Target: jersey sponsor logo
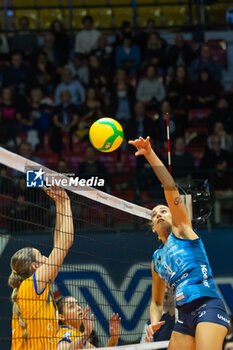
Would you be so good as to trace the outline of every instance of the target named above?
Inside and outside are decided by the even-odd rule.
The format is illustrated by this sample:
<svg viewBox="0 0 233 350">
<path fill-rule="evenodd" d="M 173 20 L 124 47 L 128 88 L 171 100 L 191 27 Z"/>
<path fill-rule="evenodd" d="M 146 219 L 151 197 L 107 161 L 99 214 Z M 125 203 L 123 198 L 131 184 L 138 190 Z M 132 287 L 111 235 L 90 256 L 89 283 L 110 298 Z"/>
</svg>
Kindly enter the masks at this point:
<svg viewBox="0 0 233 350">
<path fill-rule="evenodd" d="M 217 314 L 218 319 L 219 319 L 229 324 L 230 324 L 230 320 L 219 314 Z"/>
<path fill-rule="evenodd" d="M 171 258 L 176 255 L 178 254 L 182 254 L 184 251 L 184 249 L 180 249 L 182 250 L 177 250 L 179 251 L 175 252 L 171 255 L 170 254 L 170 258 Z"/>
<path fill-rule="evenodd" d="M 166 262 L 164 262 L 164 266 L 168 273 L 171 277 L 169 278 L 172 278 L 176 273 L 170 268 Z"/>
<path fill-rule="evenodd" d="M 68 331 L 61 336 L 63 337 L 71 337 L 72 335 L 72 331 Z"/>
<path fill-rule="evenodd" d="M 179 320 L 178 318 L 177 322 L 181 324 L 185 323 L 184 322 Z"/>
<path fill-rule="evenodd" d="M 202 311 L 199 315 L 198 317 L 200 318 L 204 316 L 206 314 L 206 310 L 204 311 Z"/>
<path fill-rule="evenodd" d="M 178 284 L 182 281 L 187 278 L 189 274 L 188 273 L 184 273 L 178 280 L 171 285 L 171 288 L 174 290 L 176 288 L 177 284 Z M 183 286 L 185 284 L 183 281 Z"/>
<path fill-rule="evenodd" d="M 208 278 L 208 270 L 206 265 L 201 265 L 201 269 L 203 277 L 203 282 L 204 286 L 209 287 L 210 287 L 207 280 Z"/>
</svg>

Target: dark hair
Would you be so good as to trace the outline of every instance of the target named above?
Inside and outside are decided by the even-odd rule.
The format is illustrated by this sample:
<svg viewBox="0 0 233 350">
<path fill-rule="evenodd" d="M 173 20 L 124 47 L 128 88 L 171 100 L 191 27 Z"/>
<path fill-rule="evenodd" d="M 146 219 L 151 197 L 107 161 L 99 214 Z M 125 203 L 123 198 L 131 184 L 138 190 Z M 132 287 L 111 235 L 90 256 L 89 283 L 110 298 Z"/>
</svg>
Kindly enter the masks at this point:
<svg viewBox="0 0 233 350">
<path fill-rule="evenodd" d="M 48 55 L 45 51 L 41 50 L 37 53 L 37 60 L 39 56 L 42 55 L 46 57 L 47 59 L 48 57 Z"/>
<path fill-rule="evenodd" d="M 131 27 L 131 25 L 130 21 L 126 20 L 124 20 L 123 22 L 122 20 L 121 27 L 123 29 Z"/>
<path fill-rule="evenodd" d="M 148 19 L 147 20 L 147 24 L 151 23 L 155 24 L 155 20 L 151 18 L 150 18 Z"/>
<path fill-rule="evenodd" d="M 82 21 L 83 25 L 86 21 L 90 21 L 93 25 L 93 21 L 94 22 L 92 17 L 88 15 L 84 17 L 83 17 Z"/>
<path fill-rule="evenodd" d="M 156 72 L 156 67 L 152 64 L 148 64 L 145 68 L 145 73 L 147 73 L 147 72 L 150 67 L 153 67 Z"/>
<path fill-rule="evenodd" d="M 63 24 L 60 20 L 57 19 L 53 20 L 51 24 L 50 29 L 53 34 L 56 33 L 55 28 L 55 23 L 59 23 L 60 25 L 60 30 L 61 28 L 60 32 L 64 32 L 65 30 L 65 29 Z"/>
<path fill-rule="evenodd" d="M 202 68 L 200 71 L 199 76 L 200 81 L 201 79 L 201 77 L 202 73 L 206 73 L 208 76 L 208 81 L 212 80 L 212 75 L 209 69 L 207 68 Z"/>
<path fill-rule="evenodd" d="M 12 51 L 10 57 L 11 55 L 11 58 L 16 55 L 22 56 L 20 57 L 23 58 L 23 55 L 21 51 Z"/>
<path fill-rule="evenodd" d="M 28 24 L 29 22 L 29 18 L 27 16 L 23 16 L 19 18 L 19 22 L 23 20 L 26 20 Z"/>
</svg>

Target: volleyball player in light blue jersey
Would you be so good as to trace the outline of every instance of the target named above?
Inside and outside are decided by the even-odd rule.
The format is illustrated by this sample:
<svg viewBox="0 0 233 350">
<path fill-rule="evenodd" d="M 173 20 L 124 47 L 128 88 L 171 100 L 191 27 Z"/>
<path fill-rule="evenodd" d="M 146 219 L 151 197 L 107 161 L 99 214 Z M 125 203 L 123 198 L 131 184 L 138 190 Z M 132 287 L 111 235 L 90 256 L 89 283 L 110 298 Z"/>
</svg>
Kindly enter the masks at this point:
<svg viewBox="0 0 233 350">
<path fill-rule="evenodd" d="M 159 322 L 162 314 L 165 288 L 166 283 L 173 290 L 174 298 L 174 303 L 178 310 L 178 320 L 172 333 L 169 345 L 168 350 L 221 350 L 223 342 L 229 328 L 230 322 L 223 303 L 217 291 L 213 278 L 209 262 L 202 241 L 193 230 L 189 218 L 174 181 L 164 165 L 151 148 L 149 137 L 146 140 L 140 137 L 138 140 L 128 142 L 137 148 L 136 156 L 140 155 L 144 155 L 152 167 L 155 173 L 163 186 L 168 207 L 164 205 L 158 205 L 152 211 L 152 230 L 157 233 L 163 244 L 154 252 L 152 262 L 152 275 L 153 279 L 152 290 L 152 299 L 150 307 L 150 317 L 151 323 L 147 328 L 146 340 L 150 342 L 154 333 L 164 322 Z"/>
</svg>

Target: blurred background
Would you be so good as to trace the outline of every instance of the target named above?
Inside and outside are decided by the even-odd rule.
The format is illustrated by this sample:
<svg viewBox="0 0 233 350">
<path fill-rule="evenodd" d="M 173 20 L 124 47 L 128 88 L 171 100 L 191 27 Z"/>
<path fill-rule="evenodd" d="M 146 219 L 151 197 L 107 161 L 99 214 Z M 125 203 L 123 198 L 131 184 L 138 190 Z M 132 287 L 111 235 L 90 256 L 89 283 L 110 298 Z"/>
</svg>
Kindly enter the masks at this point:
<svg viewBox="0 0 233 350">
<path fill-rule="evenodd" d="M 181 188 L 193 194 L 193 207 L 196 218 L 202 216 L 195 224 L 204 240 L 219 290 L 225 302 L 229 315 L 233 313 L 232 267 L 233 181 L 233 1 L 188 0 L 20 0 L 4 1 L 0 0 L 0 146 L 59 172 L 73 174 L 83 178 L 98 176 L 107 180 L 103 191 L 151 209 L 163 199 L 163 192 L 153 172 L 143 157 L 136 158 L 127 141 L 142 136 L 150 136 L 153 146 L 167 166 L 166 113 L 169 113 L 172 155 L 172 174 Z M 92 305 L 85 291 L 78 292 L 80 276 L 73 277 L 67 283 L 65 275 L 60 273 L 56 292 L 65 294 L 69 292 L 90 305 L 98 322 L 98 334 L 107 334 L 107 315 L 119 303 L 122 313 L 127 310 L 123 325 L 122 343 L 139 341 L 148 313 L 151 280 L 149 263 L 156 245 L 149 226 L 144 221 L 73 195 L 72 202 L 79 247 L 68 258 L 64 272 L 97 269 L 100 279 L 106 274 L 108 289 L 114 296 L 114 289 L 123 292 L 110 311 L 98 295 Z M 10 349 L 10 290 L 6 285 L 9 268 L 9 258 L 18 248 L 29 244 L 38 247 L 47 255 L 52 244 L 52 232 L 54 221 L 54 208 L 40 191 L 27 189 L 25 176 L 5 166 L 0 166 L 0 232 L 1 274 L 3 281 L 1 288 L 1 341 L 6 340 L 3 349 Z M 113 117 L 122 124 L 125 135 L 123 146 L 113 153 L 98 153 L 89 143 L 88 132 L 92 122 L 103 116 Z M 135 275 L 144 278 L 140 291 L 143 303 L 133 295 L 134 290 L 129 281 Z M 100 317 L 97 306 L 100 301 L 106 317 Z M 126 318 L 135 311 L 137 316 L 133 323 Z M 119 246 L 121 250 L 121 273 L 119 273 Z M 145 292 L 145 277 L 149 284 Z M 127 305 L 130 298 L 132 306 Z"/>
</svg>

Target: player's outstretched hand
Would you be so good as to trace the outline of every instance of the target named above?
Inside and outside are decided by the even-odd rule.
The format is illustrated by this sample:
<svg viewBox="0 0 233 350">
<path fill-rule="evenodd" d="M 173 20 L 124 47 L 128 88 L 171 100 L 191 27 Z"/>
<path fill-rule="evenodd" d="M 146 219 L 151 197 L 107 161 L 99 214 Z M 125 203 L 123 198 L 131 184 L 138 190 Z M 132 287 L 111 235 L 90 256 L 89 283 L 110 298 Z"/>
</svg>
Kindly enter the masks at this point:
<svg viewBox="0 0 233 350">
<path fill-rule="evenodd" d="M 94 315 L 92 314 L 89 316 L 90 307 L 88 306 L 87 305 L 83 313 L 83 320 L 84 330 L 85 334 L 89 337 L 93 329 L 93 327 Z"/>
<path fill-rule="evenodd" d="M 118 314 L 112 313 L 114 314 L 110 317 L 109 324 L 109 330 L 110 336 L 112 341 L 117 345 L 120 334 L 120 327 L 121 319 Z"/>
<path fill-rule="evenodd" d="M 64 189 L 57 186 L 52 186 L 50 187 L 45 187 L 43 188 L 47 195 L 53 199 L 56 203 L 63 204 L 67 202 L 68 201 L 70 201 L 69 197 Z"/>
<path fill-rule="evenodd" d="M 146 330 L 146 334 L 145 338 L 146 342 L 151 342 L 152 339 L 153 341 L 153 336 L 156 331 L 163 325 L 165 324 L 165 321 L 160 321 L 162 322 L 157 322 L 156 324 L 152 324 L 148 325 Z"/>
<path fill-rule="evenodd" d="M 143 137 L 139 137 L 139 139 L 134 140 L 130 140 L 128 143 L 135 146 L 137 149 L 137 153 L 136 151 L 135 156 L 142 155 L 146 156 L 150 154 L 151 150 L 150 138 L 149 136 L 145 139 L 141 138 Z"/>
</svg>

